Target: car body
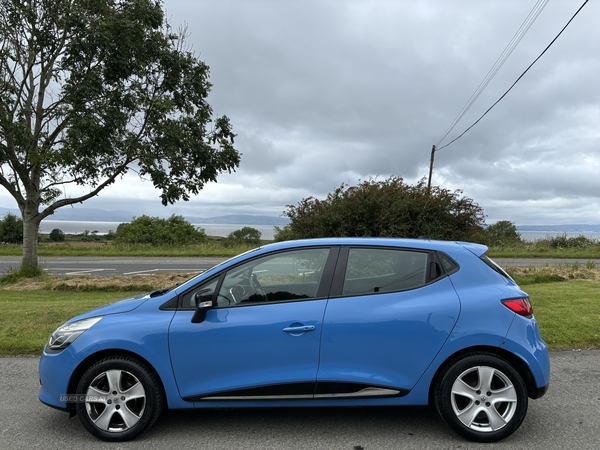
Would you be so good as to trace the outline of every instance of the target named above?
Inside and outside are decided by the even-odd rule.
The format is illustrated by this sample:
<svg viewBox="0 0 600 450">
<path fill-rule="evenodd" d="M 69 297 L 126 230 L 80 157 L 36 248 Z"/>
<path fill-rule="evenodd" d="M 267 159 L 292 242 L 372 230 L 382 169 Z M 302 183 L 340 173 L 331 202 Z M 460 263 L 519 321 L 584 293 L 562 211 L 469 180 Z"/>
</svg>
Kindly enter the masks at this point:
<svg viewBox="0 0 600 450">
<path fill-rule="evenodd" d="M 327 238 L 273 243 L 245 253 L 220 264 L 177 287 L 123 300 L 78 316 L 56 330 L 45 347 L 39 365 L 41 388 L 38 396 L 44 404 L 78 414 L 84 426 L 96 437 L 111 441 L 130 440 L 149 427 L 163 409 L 304 406 L 436 405 L 442 417 L 453 429 L 470 440 L 497 441 L 517 430 L 526 414 L 528 399 L 541 397 L 549 386 L 549 354 L 534 318 L 528 296 L 485 254 L 487 247 L 477 244 L 416 239 L 376 238 Z"/>
</svg>

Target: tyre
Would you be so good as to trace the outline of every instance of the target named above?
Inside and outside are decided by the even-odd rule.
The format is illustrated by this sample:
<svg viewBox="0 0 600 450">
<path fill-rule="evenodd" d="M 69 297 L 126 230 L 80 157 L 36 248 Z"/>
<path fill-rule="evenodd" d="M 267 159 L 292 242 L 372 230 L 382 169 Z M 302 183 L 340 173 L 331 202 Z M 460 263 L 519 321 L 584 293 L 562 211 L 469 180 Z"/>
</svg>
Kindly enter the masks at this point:
<svg viewBox="0 0 600 450">
<path fill-rule="evenodd" d="M 151 426 L 159 416 L 163 406 L 163 396 L 162 387 L 155 372 L 148 366 L 135 358 L 126 356 L 114 356 L 103 359 L 96 363 L 87 370 L 79 381 L 76 392 L 79 401 L 76 405 L 77 414 L 85 428 L 94 436 L 105 441 L 126 441 L 134 438 Z"/>
<path fill-rule="evenodd" d="M 512 434 L 521 424 L 526 414 L 528 403 L 526 386 L 518 372 L 506 361 L 493 354 L 479 353 L 468 355 L 452 362 L 440 379 L 435 392 L 435 402 L 440 415 L 448 425 L 458 433 L 469 440 L 481 442 L 493 442 L 501 440 Z"/>
</svg>

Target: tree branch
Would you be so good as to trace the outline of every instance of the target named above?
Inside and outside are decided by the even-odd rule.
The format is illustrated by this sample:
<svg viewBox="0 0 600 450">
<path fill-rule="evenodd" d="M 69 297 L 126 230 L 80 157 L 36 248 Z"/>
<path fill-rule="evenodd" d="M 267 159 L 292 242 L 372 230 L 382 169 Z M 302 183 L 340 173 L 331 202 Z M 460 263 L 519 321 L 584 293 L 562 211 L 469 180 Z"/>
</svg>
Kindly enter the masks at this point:
<svg viewBox="0 0 600 450">
<path fill-rule="evenodd" d="M 124 174 L 128 170 L 127 164 L 120 167 L 115 173 L 102 183 L 100 184 L 93 190 L 87 194 L 75 198 L 63 199 L 57 201 L 43 210 L 39 215 L 41 216 L 40 220 L 42 220 L 50 215 L 52 215 L 56 209 L 69 205 L 82 202 L 91 198 L 95 196 L 102 190 L 106 187 L 115 182 L 116 178 L 122 174 Z"/>
</svg>

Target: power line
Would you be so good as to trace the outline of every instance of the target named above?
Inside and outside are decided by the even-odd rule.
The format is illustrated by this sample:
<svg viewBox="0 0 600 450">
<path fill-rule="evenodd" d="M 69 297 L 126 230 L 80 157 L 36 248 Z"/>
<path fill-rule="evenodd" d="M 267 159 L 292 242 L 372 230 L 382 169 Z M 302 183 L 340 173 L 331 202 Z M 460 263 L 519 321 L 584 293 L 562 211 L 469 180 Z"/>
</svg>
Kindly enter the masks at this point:
<svg viewBox="0 0 600 450">
<path fill-rule="evenodd" d="M 538 1 L 506 47 L 485 77 L 451 124 L 444 134 L 438 141 L 436 146 L 439 146 L 473 104 L 494 77 L 535 21 L 546 5 L 549 0 L 538 0 Z"/>
<path fill-rule="evenodd" d="M 546 52 L 554 43 L 560 36 L 575 18 L 583 8 L 587 4 L 589 0 L 585 0 L 581 6 L 561 30 L 557 35 L 550 43 L 542 52 L 526 69 L 516 80 L 500 98 L 493 104 L 470 126 L 462 133 L 457 137 L 451 141 L 447 144 L 439 148 L 435 148 L 434 152 L 442 149 L 447 147 L 459 139 L 478 123 L 482 120 L 484 116 L 488 113 L 502 100 L 533 66 Z"/>
</svg>

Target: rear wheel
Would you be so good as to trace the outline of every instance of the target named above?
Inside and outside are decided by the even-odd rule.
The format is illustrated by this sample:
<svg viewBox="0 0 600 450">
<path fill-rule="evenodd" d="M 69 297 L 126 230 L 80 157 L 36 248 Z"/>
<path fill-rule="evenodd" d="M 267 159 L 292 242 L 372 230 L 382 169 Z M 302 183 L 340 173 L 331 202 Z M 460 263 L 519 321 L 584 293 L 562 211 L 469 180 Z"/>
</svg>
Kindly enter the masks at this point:
<svg viewBox="0 0 600 450">
<path fill-rule="evenodd" d="M 435 400 L 439 413 L 448 425 L 462 436 L 470 440 L 482 442 L 494 442 L 505 438 L 513 433 L 521 424 L 527 411 L 528 403 L 526 387 L 520 375 L 508 362 L 494 355 L 486 353 L 479 353 L 465 356 L 453 362 L 442 376 L 436 389 Z"/>
<path fill-rule="evenodd" d="M 77 412 L 82 423 L 87 430 L 96 437 L 106 441 L 126 441 L 134 438 L 151 426 L 158 417 L 162 409 L 163 403 L 162 388 L 154 371 L 145 364 L 132 357 L 120 356 L 115 356 L 101 360 L 89 368 L 82 377 L 77 387 L 76 393 L 81 400 L 76 406 Z"/>
</svg>

